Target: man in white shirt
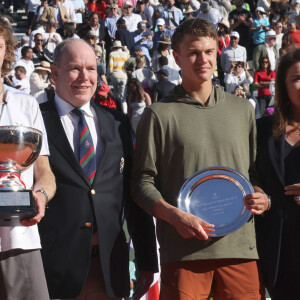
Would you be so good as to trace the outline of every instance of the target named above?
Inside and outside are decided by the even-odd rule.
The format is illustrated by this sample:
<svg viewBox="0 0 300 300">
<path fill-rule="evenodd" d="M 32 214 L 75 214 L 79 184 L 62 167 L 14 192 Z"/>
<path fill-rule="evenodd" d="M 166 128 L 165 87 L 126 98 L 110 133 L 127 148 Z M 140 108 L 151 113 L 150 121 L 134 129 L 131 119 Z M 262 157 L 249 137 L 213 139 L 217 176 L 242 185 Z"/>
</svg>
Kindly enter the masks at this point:
<svg viewBox="0 0 300 300">
<path fill-rule="evenodd" d="M 196 17 L 205 19 L 211 23 L 216 29 L 217 27 L 219 22 L 221 22 L 222 18 L 221 14 L 219 13 L 218 9 L 210 7 L 209 3 L 207 2 L 202 2 L 200 8 L 200 10 Z"/>
<path fill-rule="evenodd" d="M 261 57 L 268 57 L 270 62 L 271 70 L 274 71 L 276 67 L 276 61 L 278 57 L 278 52 L 275 45 L 276 45 L 276 34 L 274 30 L 269 30 L 266 34 L 265 43 L 259 45 L 254 48 L 253 55 L 253 66 L 255 70 L 258 70 L 259 66 L 259 61 Z"/>
<path fill-rule="evenodd" d="M 130 1 L 126 1 L 123 6 L 122 11 L 123 9 L 123 18 L 125 19 L 126 25 L 128 31 L 133 32 L 136 30 L 137 30 L 137 24 L 142 21 L 141 15 L 133 13 L 133 6 Z"/>
<path fill-rule="evenodd" d="M 231 67 L 232 60 L 233 61 L 243 61 L 243 62 L 247 61 L 247 52 L 245 47 L 238 45 L 239 40 L 240 36 L 238 32 L 233 31 L 231 34 L 230 41 L 230 45 L 222 50 L 221 55 L 221 64 L 222 70 L 226 73 L 228 73 Z"/>
<path fill-rule="evenodd" d="M 18 66 L 23 66 L 26 70 L 26 76 L 29 80 L 31 74 L 34 70 L 34 65 L 32 60 L 33 56 L 33 50 L 32 48 L 28 46 L 24 46 L 21 50 L 21 53 L 22 57 L 19 61 L 18 60 L 14 66 L 15 69 Z"/>
<path fill-rule="evenodd" d="M 17 226 L 0 226 L 0 299 L 19 299 L 42 300 L 49 300 L 49 297 L 40 252 L 41 245 L 38 230 L 36 224 L 40 222 L 45 213 L 45 207 L 47 203 L 53 196 L 55 192 L 55 180 L 53 175 L 49 166 L 48 158 L 49 152 L 46 133 L 40 110 L 37 102 L 35 98 L 3 85 L 0 80 L 0 103 L 1 107 L 0 122 L 0 126 L 9 125 L 18 126 L 22 125 L 40 130 L 43 134 L 42 148 L 37 159 L 30 168 L 21 173 L 21 179 L 24 183 L 27 189 L 31 189 L 36 207 L 37 215 L 30 219 L 22 219 Z M 10 29 L 4 21 L 0 18 L 0 25 L 2 32 L 0 36 L 0 54 L 1 76 L 9 72 L 13 58 L 13 49 L 7 47 L 8 44 L 13 45 L 13 37 Z M 3 62 L 5 57 L 5 65 Z"/>
<path fill-rule="evenodd" d="M 161 13 L 160 17 L 164 19 L 166 24 L 166 27 L 171 30 L 173 30 L 178 26 L 180 22 L 183 18 L 183 14 L 180 8 L 175 7 L 175 0 L 168 0 L 167 5 L 167 6 Z"/>
</svg>

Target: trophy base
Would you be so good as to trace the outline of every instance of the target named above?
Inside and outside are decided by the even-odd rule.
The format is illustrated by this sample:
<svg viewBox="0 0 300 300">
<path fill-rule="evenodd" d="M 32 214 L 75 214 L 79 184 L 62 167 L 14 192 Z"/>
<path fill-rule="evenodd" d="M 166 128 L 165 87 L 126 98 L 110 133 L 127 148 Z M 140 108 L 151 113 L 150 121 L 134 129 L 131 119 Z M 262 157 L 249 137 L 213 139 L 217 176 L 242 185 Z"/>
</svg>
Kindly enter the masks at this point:
<svg viewBox="0 0 300 300">
<path fill-rule="evenodd" d="M 31 190 L 16 191 L 5 191 L 1 190 L 0 193 L 0 227 L 7 226 L 21 226 L 20 221 L 21 219 L 30 218 L 34 217 L 36 215 L 36 211 L 34 206 L 34 202 Z"/>
</svg>

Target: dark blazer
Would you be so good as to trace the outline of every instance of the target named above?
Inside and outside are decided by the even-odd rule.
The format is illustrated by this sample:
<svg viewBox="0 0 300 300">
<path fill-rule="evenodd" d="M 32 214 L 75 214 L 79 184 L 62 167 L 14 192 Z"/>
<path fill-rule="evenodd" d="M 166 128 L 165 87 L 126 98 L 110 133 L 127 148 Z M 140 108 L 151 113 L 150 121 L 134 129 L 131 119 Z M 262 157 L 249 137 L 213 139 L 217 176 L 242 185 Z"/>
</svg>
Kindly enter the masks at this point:
<svg viewBox="0 0 300 300">
<path fill-rule="evenodd" d="M 257 239 L 257 244 L 261 267 L 266 286 L 270 290 L 273 288 L 276 282 L 278 274 L 278 270 L 280 262 L 280 253 L 282 245 L 288 246 L 291 241 L 290 237 L 283 234 L 283 227 L 288 228 L 291 236 L 299 241 L 298 254 L 300 251 L 300 240 L 299 236 L 300 228 L 300 210 L 296 203 L 293 201 L 293 197 L 284 195 L 284 186 L 286 185 L 284 181 L 284 151 L 285 135 L 283 134 L 276 140 L 272 135 L 272 116 L 260 119 L 257 122 L 258 137 L 257 168 L 259 175 L 261 186 L 266 194 L 270 195 L 272 199 L 272 205 L 270 211 L 265 212 L 262 216 L 255 216 L 256 233 Z M 285 257 L 285 261 L 289 260 L 289 257 Z M 300 157 L 299 161 L 294 163 L 300 164 Z M 299 169 L 299 180 L 300 178 L 300 167 Z"/>
<path fill-rule="evenodd" d="M 92 241 L 94 218 L 96 222 L 99 241 L 99 253 L 107 294 L 111 297 L 123 297 L 129 295 L 129 252 L 122 226 L 122 218 L 124 210 L 127 218 L 128 227 L 134 244 L 138 269 L 157 271 L 156 243 L 155 239 L 153 219 L 134 204 L 130 199 L 129 182 L 132 159 L 132 143 L 130 123 L 126 116 L 114 110 L 92 103 L 97 115 L 105 148 L 92 185 L 88 181 L 77 160 L 68 141 L 55 106 L 53 99 L 41 105 L 41 109 L 47 132 L 50 151 L 50 165 L 56 178 L 57 190 L 55 197 L 51 200 L 45 216 L 39 225 L 42 247 L 42 256 L 49 292 L 51 298 L 72 298 L 78 296 L 88 275 L 91 256 Z"/>
<path fill-rule="evenodd" d="M 169 94 L 176 86 L 175 84 L 171 82 L 166 78 L 165 78 L 161 80 L 155 83 L 154 82 L 152 94 L 153 94 L 153 102 L 159 101 L 161 99 Z"/>
</svg>

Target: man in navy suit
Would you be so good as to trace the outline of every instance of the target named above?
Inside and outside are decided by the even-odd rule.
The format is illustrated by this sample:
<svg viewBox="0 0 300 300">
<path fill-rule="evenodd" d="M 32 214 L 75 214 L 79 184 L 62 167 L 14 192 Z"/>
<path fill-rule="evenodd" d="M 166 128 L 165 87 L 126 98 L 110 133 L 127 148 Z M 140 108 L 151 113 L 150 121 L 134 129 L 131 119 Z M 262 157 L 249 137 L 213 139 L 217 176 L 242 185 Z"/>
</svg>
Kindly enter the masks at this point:
<svg viewBox="0 0 300 300">
<path fill-rule="evenodd" d="M 51 68 L 52 77 L 56 84 L 56 95 L 41 106 L 49 141 L 50 155 L 50 164 L 57 181 L 57 193 L 49 205 L 46 216 L 39 226 L 43 249 L 42 254 L 50 298 L 101 299 L 122 298 L 128 296 L 130 291 L 128 247 L 122 227 L 122 220 L 125 215 L 135 249 L 137 266 L 140 271 L 137 290 L 135 295 L 137 300 L 148 289 L 153 279 L 153 274 L 157 269 L 157 260 L 153 220 L 131 202 L 128 183 L 131 168 L 132 146 L 130 123 L 126 116 L 114 110 L 89 102 L 95 92 L 97 81 L 97 67 L 95 53 L 88 44 L 80 40 L 67 40 L 58 45 L 54 53 L 54 63 Z M 94 162 L 96 168 L 87 174 L 86 166 Z M 82 150 L 88 151 L 82 158 Z"/>
</svg>

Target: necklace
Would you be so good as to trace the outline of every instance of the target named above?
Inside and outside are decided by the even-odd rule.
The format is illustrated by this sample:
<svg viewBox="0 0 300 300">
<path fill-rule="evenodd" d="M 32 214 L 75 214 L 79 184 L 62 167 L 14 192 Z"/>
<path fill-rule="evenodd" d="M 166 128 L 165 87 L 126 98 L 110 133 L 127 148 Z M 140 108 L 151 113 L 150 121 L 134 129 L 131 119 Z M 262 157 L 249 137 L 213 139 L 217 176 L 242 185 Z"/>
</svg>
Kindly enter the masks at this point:
<svg viewBox="0 0 300 300">
<path fill-rule="evenodd" d="M 290 121 L 288 124 L 293 127 L 293 128 L 298 130 L 298 134 L 300 137 L 300 123 L 297 123 L 293 121 Z"/>
</svg>

